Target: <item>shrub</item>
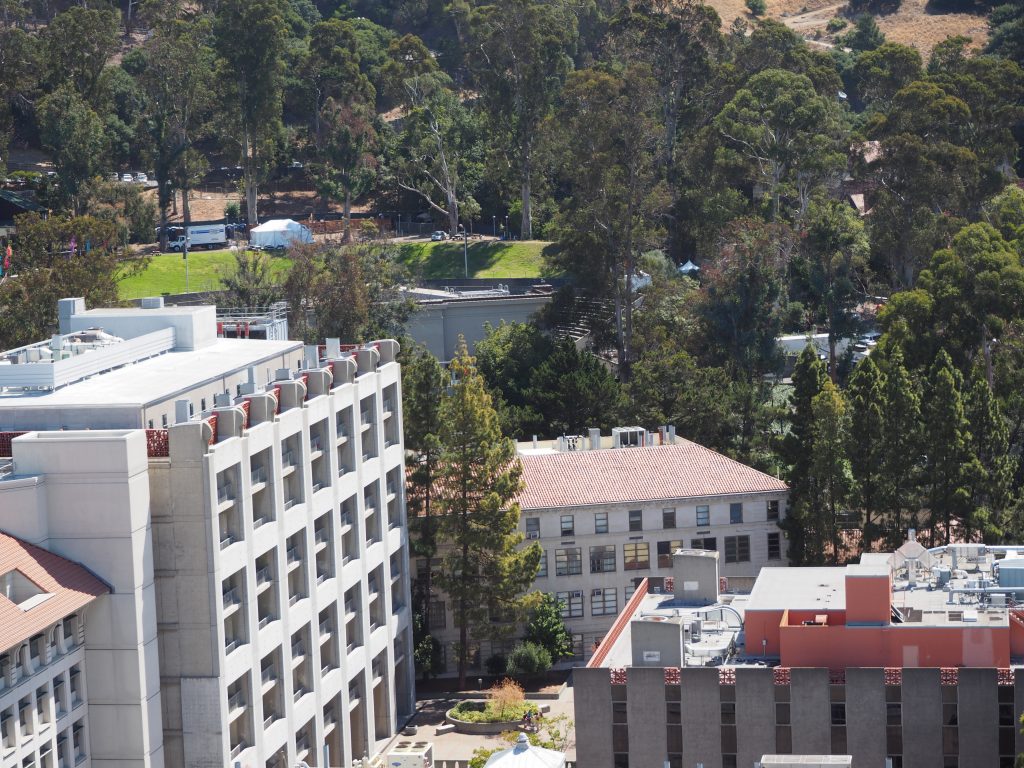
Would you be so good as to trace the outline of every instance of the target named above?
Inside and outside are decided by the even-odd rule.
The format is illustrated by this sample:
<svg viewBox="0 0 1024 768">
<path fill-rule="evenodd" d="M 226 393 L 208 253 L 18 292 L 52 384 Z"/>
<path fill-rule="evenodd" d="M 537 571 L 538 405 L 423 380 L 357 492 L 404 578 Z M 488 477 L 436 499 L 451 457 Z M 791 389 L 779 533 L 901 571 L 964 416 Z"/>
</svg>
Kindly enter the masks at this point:
<svg viewBox="0 0 1024 768">
<path fill-rule="evenodd" d="M 461 702 L 451 709 L 451 714 L 455 719 L 467 722 L 485 723 L 502 722 L 519 722 L 528 711 L 536 715 L 538 710 L 537 705 L 524 701 L 513 704 L 506 704 L 500 711 L 493 700 L 488 702 L 468 701 Z"/>
<path fill-rule="evenodd" d="M 767 12 L 767 7 L 766 0 L 746 0 L 746 6 L 749 12 L 755 17 L 763 15 Z"/>
<path fill-rule="evenodd" d="M 499 675 L 505 672 L 507 664 L 507 660 L 504 654 L 497 653 L 488 657 L 485 662 L 485 668 L 489 675 Z"/>
<path fill-rule="evenodd" d="M 509 656 L 506 671 L 512 677 L 530 677 L 544 675 L 550 668 L 552 663 L 551 654 L 544 648 L 532 642 L 524 642 L 516 647 Z"/>
<path fill-rule="evenodd" d="M 826 31 L 829 33 L 835 33 L 847 27 L 848 23 L 844 18 L 835 17 L 830 19 L 826 26 Z"/>
</svg>

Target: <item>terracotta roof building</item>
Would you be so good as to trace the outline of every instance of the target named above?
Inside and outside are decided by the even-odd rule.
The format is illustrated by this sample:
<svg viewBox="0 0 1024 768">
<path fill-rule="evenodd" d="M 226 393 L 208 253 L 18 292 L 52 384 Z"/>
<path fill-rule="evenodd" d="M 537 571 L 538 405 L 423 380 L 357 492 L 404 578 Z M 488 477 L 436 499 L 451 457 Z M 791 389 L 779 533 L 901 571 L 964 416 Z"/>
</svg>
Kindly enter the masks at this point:
<svg viewBox="0 0 1024 768">
<path fill-rule="evenodd" d="M 110 592 L 109 587 L 83 566 L 12 536 L 0 533 L 0 757 L 3 765 L 25 765 L 50 766 L 75 764 L 89 754 L 86 744 L 88 737 L 88 710 L 85 688 L 84 612 L 93 601 Z"/>
<path fill-rule="evenodd" d="M 763 566 L 786 566 L 786 542 L 778 523 L 785 517 L 788 487 L 778 479 L 676 435 L 671 427 L 654 434 L 640 428 L 616 428 L 610 438 L 592 430 L 590 436 L 564 437 L 549 444 L 529 443 L 519 444 L 525 487 L 518 500 L 521 506 L 521 528 L 528 542 L 538 541 L 544 551 L 535 588 L 553 594 L 562 604 L 562 614 L 574 638 L 576 662 L 589 658 L 642 577 L 671 576 L 673 552 L 683 548 L 714 549 L 721 553 L 723 582 L 728 590 L 749 590 Z M 455 656 L 450 649 L 457 636 L 450 604 L 439 594 L 430 608 L 431 633 L 445 645 L 449 667 L 453 669 Z M 512 643 L 482 644 L 476 659 L 481 664 L 491 656 L 505 654 Z M 417 561 L 417 577 L 425 575 L 426 560 Z"/>
</svg>

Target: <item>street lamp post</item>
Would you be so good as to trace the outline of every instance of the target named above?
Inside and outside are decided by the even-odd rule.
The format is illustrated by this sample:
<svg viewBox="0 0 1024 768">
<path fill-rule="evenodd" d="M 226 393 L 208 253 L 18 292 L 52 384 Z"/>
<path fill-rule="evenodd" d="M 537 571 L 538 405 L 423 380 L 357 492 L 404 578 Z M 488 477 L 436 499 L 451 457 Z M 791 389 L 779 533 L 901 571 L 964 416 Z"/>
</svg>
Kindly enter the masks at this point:
<svg viewBox="0 0 1024 768">
<path fill-rule="evenodd" d="M 185 294 L 189 293 L 189 267 L 188 258 L 189 236 L 186 228 L 186 233 L 183 242 L 183 258 L 185 262 Z"/>
<path fill-rule="evenodd" d="M 468 232 L 464 226 L 460 223 L 459 228 L 462 235 L 464 243 L 464 254 L 465 276 L 467 278 L 469 277 L 468 270 Z"/>
<path fill-rule="evenodd" d="M 492 214 L 492 237 L 496 237 L 496 216 Z"/>
<path fill-rule="evenodd" d="M 505 215 L 505 238 L 510 239 L 509 220 L 509 215 Z"/>
</svg>

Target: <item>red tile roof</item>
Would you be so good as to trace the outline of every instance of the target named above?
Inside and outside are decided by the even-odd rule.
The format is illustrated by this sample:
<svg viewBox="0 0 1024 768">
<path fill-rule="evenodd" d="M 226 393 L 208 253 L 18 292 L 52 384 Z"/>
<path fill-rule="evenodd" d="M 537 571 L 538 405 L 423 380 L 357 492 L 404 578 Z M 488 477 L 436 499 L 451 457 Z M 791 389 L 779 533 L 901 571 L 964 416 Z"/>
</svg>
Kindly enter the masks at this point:
<svg viewBox="0 0 1024 768">
<path fill-rule="evenodd" d="M 542 509 L 618 503 L 667 500 L 787 491 L 787 486 L 780 480 L 690 441 L 679 439 L 675 445 L 570 452 L 521 456 L 525 489 L 518 500 L 523 509 Z"/>
<path fill-rule="evenodd" d="M 19 571 L 52 597 L 24 611 L 0 593 L 0 652 L 8 650 L 75 612 L 99 596 L 110 592 L 110 588 L 83 566 L 43 549 L 0 532 L 0 578 L 14 570 Z"/>
</svg>

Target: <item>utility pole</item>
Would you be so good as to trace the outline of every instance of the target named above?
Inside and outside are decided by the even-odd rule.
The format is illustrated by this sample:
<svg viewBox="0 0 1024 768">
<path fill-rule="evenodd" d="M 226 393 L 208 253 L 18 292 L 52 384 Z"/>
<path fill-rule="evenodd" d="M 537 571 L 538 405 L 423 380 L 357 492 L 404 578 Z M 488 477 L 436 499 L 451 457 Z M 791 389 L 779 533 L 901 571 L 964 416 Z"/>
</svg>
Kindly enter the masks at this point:
<svg viewBox="0 0 1024 768">
<path fill-rule="evenodd" d="M 188 260 L 189 236 L 187 228 L 183 243 L 183 258 L 185 262 L 185 293 L 189 293 L 189 265 Z"/>
</svg>

